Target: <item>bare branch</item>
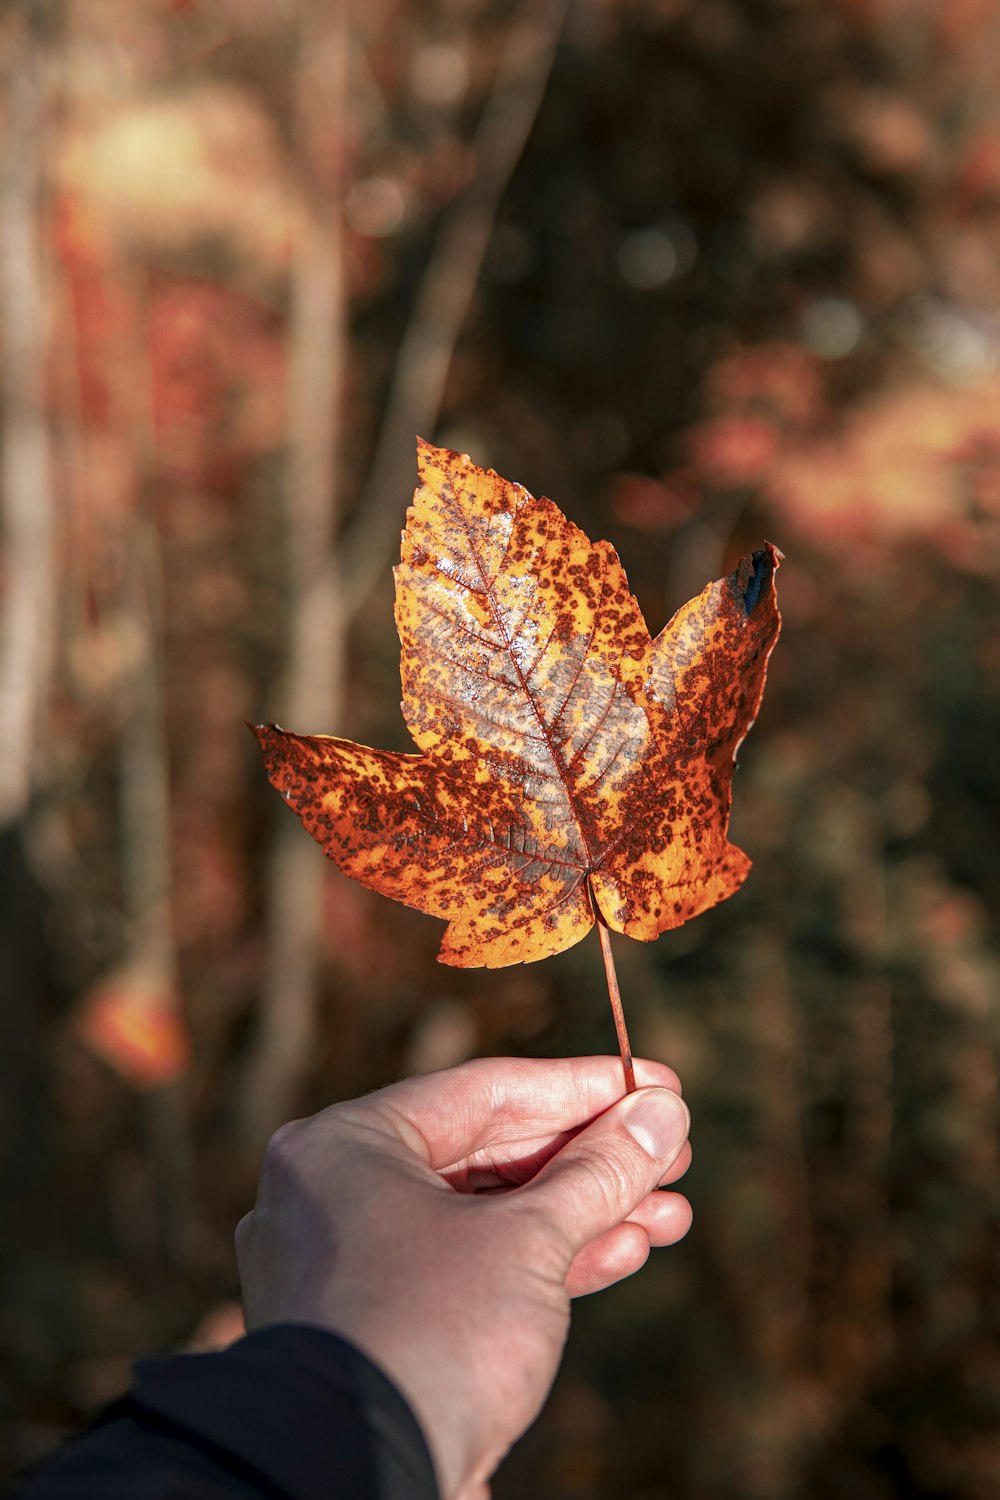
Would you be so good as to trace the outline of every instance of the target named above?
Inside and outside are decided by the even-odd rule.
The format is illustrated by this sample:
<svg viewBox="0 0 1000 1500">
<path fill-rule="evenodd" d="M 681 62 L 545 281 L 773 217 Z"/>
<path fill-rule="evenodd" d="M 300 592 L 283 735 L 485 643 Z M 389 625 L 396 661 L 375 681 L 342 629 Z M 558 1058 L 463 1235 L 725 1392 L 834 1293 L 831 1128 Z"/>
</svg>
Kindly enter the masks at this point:
<svg viewBox="0 0 1000 1500">
<path fill-rule="evenodd" d="M 547 86 L 567 0 L 526 0 L 516 12 L 472 146 L 474 177 L 444 221 L 397 359 L 372 468 L 351 525 L 346 530 L 333 563 L 340 580 L 345 615 L 353 620 L 384 570 L 400 531 L 402 499 L 412 490 L 415 434 L 430 435 L 437 421 L 450 365 L 475 289 L 500 202 L 533 127 Z"/>
</svg>

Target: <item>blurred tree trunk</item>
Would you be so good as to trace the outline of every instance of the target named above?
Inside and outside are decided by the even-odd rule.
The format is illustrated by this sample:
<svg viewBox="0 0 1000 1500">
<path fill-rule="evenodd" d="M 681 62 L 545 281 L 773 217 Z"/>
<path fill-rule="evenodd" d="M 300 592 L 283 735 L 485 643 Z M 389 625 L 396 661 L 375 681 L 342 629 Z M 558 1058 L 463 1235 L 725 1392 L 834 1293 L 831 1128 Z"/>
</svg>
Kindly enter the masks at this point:
<svg viewBox="0 0 1000 1500">
<path fill-rule="evenodd" d="M 48 10 L 36 5 L 8 19 L 4 162 L 0 179 L 0 343 L 2 410 L 0 441 L 0 498 L 4 546 L 3 612 L 0 624 L 0 709 L 4 746 L 0 761 L 0 826 L 21 818 L 31 795 L 42 711 L 50 672 L 55 608 L 54 501 L 46 404 L 46 282 L 40 217 L 47 100 L 46 57 L 41 34 Z"/>
<path fill-rule="evenodd" d="M 55 608 L 54 498 L 46 397 L 46 280 L 42 230 L 42 187 L 48 111 L 47 52 L 41 27 L 46 15 L 40 8 L 0 17 L 0 74 L 4 86 L 0 137 L 5 157 L 0 165 L 0 548 L 3 552 L 0 591 L 0 891 L 0 1179 L 4 1187 L 30 1180 L 44 1142 L 43 1019 L 52 990 L 45 940 L 43 896 L 21 835 L 35 783 L 53 648 Z"/>
<path fill-rule="evenodd" d="M 288 725 L 337 732 L 342 714 L 347 635 L 352 621 L 387 564 L 413 480 L 414 435 L 434 430 L 454 350 L 471 302 L 503 192 L 524 148 L 546 88 L 567 0 L 526 0 L 515 13 L 472 144 L 474 179 L 445 218 L 399 351 L 372 468 L 352 522 L 334 551 L 341 387 L 348 350 L 340 216 L 343 158 L 334 145 L 334 175 L 319 141 L 343 141 L 347 100 L 348 31 L 345 6 L 315 12 L 304 32 L 298 95 L 298 135 L 312 203 L 312 221 L 299 246 L 293 288 L 291 373 L 289 387 L 289 532 L 292 632 L 282 712 Z M 320 961 L 324 864 L 299 826 L 285 812 L 278 825 L 268 881 L 268 930 L 260 1026 L 240 1101 L 242 1136 L 254 1148 L 287 1116 L 313 1044 Z M 317 132 L 315 81 L 321 77 L 326 118 Z"/>
<path fill-rule="evenodd" d="M 135 668 L 125 693 L 128 709 L 120 734 L 120 804 L 124 908 L 129 930 L 129 996 L 137 1013 L 148 1007 L 169 1019 L 178 1038 L 185 1036 L 172 900 L 170 787 L 163 682 L 162 560 L 157 522 L 146 499 L 151 453 L 148 419 L 134 423 L 138 495 L 131 527 L 122 605 L 137 644 Z M 190 1126 L 184 1074 L 171 1072 L 143 1095 L 143 1112 L 158 1211 L 155 1239 L 168 1265 L 184 1265 L 195 1253 L 197 1233 Z M 143 364 L 136 360 L 137 390 L 143 390 Z"/>
<path fill-rule="evenodd" d="M 279 716 L 285 724 L 336 731 L 342 715 L 346 636 L 338 589 L 326 565 L 335 542 L 340 485 L 338 458 L 347 339 L 343 252 L 342 204 L 348 109 L 348 60 L 350 40 L 347 0 L 313 6 L 303 27 L 296 85 L 296 142 L 305 183 L 309 219 L 299 237 L 293 273 L 288 386 L 287 532 L 290 639 Z M 268 874 L 266 948 L 259 1027 L 239 1101 L 241 1133 L 248 1146 L 257 1148 L 287 1113 L 315 1038 L 315 1007 L 322 947 L 322 904 L 326 867 L 316 848 L 284 808 L 279 808 Z"/>
</svg>

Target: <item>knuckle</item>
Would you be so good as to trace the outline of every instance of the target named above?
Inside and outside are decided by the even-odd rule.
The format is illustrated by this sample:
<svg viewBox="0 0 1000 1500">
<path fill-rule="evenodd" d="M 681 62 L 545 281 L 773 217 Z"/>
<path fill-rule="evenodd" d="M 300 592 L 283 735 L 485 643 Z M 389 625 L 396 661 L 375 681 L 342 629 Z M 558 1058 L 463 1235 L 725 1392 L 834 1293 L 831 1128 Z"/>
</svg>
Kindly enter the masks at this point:
<svg viewBox="0 0 1000 1500">
<path fill-rule="evenodd" d="M 265 1155 L 273 1157 L 283 1157 L 289 1154 L 291 1148 L 301 1130 L 301 1121 L 291 1121 L 283 1124 L 272 1134 L 268 1143 Z"/>
<path fill-rule="evenodd" d="M 280 1177 L 289 1170 L 299 1153 L 301 1135 L 305 1121 L 290 1121 L 280 1126 L 271 1136 L 265 1149 L 261 1166 L 261 1181 L 266 1182 L 275 1177 Z"/>
</svg>

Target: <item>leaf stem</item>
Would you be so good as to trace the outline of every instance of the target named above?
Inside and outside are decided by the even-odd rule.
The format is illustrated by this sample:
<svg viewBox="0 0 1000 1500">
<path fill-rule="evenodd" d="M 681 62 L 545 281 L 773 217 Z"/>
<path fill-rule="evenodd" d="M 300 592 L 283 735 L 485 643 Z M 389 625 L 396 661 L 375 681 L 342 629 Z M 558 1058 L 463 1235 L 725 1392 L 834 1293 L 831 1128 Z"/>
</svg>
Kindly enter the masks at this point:
<svg viewBox="0 0 1000 1500">
<path fill-rule="evenodd" d="M 594 902 L 597 915 L 597 924 L 611 1005 L 623 1067 L 626 1093 L 635 1092 L 636 1086 L 631 1048 L 626 1027 L 611 945 L 610 932 Z"/>
</svg>

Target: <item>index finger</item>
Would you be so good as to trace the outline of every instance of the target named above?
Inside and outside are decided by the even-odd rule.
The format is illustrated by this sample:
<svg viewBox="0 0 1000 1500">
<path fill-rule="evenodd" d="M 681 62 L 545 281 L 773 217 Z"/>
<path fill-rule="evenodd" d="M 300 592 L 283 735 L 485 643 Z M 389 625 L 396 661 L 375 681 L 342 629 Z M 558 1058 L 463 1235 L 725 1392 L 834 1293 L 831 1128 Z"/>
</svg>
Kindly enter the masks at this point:
<svg viewBox="0 0 1000 1500">
<path fill-rule="evenodd" d="M 624 1091 L 621 1058 L 603 1056 L 553 1059 L 478 1059 L 445 1071 L 405 1080 L 358 1101 L 355 1106 L 381 1116 L 435 1171 L 456 1166 L 481 1153 L 494 1162 L 519 1159 L 582 1127 L 622 1097 Z M 680 1093 L 680 1084 L 675 1072 L 664 1064 L 636 1058 L 635 1071 L 639 1086 L 659 1085 Z"/>
</svg>

